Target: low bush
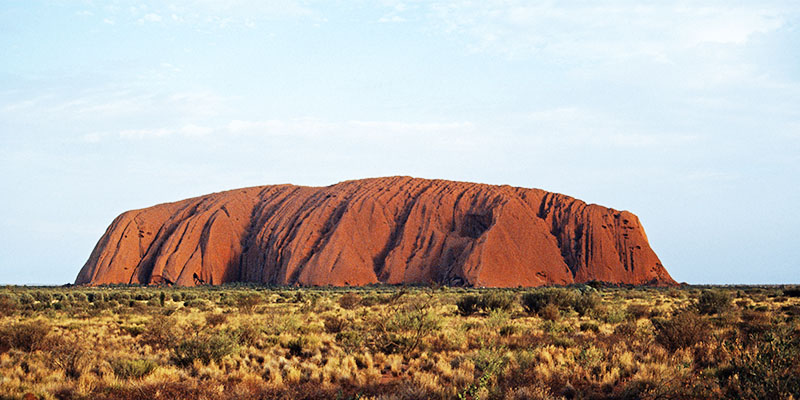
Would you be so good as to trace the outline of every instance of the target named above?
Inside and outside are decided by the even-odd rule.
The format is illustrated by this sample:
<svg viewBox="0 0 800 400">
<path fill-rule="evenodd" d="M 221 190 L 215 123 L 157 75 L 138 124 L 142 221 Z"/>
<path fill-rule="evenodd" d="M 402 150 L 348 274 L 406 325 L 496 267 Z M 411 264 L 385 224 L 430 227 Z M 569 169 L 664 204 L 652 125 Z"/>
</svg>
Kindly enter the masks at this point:
<svg viewBox="0 0 800 400">
<path fill-rule="evenodd" d="M 489 312 L 495 310 L 510 311 L 515 301 L 515 297 L 514 293 L 505 291 L 492 290 L 481 295 L 480 306 L 484 311 Z"/>
<path fill-rule="evenodd" d="M 211 304 L 207 300 L 201 299 L 193 299 L 184 302 L 184 307 L 189 308 L 195 308 L 202 311 L 207 311 L 211 309 Z M 136 302 L 139 304 L 144 304 L 140 303 Z"/>
<path fill-rule="evenodd" d="M 549 303 L 545 306 L 540 310 L 539 310 L 538 314 L 542 319 L 550 321 L 555 321 L 559 320 L 561 316 L 561 312 L 559 308 L 555 304 Z"/>
<path fill-rule="evenodd" d="M 602 300 L 598 294 L 593 290 L 589 290 L 581 292 L 574 301 L 574 303 L 570 306 L 581 316 L 587 315 L 596 309 L 601 304 Z"/>
<path fill-rule="evenodd" d="M 205 315 L 206 324 L 212 327 L 218 326 L 227 322 L 228 317 L 226 314 L 218 313 L 211 313 Z"/>
<path fill-rule="evenodd" d="M 730 367 L 721 370 L 719 376 L 727 397 L 733 399 L 781 399 L 800 398 L 800 337 L 797 333 L 786 327 L 777 327 L 759 336 L 759 340 L 754 340 L 750 346 L 738 341 L 728 343 L 728 347 L 733 355 Z"/>
<path fill-rule="evenodd" d="M 635 322 L 631 321 L 630 322 L 622 323 L 616 326 L 614 330 L 614 334 L 624 339 L 629 339 L 635 337 L 637 332 L 637 326 Z"/>
<path fill-rule="evenodd" d="M 0 297 L 0 317 L 11 315 L 15 312 L 17 307 L 17 302 L 11 295 L 3 294 Z"/>
<path fill-rule="evenodd" d="M 477 312 L 480 308 L 481 302 L 480 297 L 473 295 L 465 295 L 458 300 L 456 304 L 459 312 L 462 316 L 466 316 L 471 315 Z"/>
<path fill-rule="evenodd" d="M 630 304 L 627 308 L 627 314 L 630 319 L 636 320 L 646 318 L 650 318 L 652 313 L 650 306 L 642 304 Z"/>
<path fill-rule="evenodd" d="M 110 363 L 115 375 L 119 378 L 126 379 L 141 379 L 150 374 L 158 368 L 157 363 L 151 360 L 145 359 L 117 359 L 112 361 Z"/>
<path fill-rule="evenodd" d="M 339 317 L 335 315 L 328 315 L 323 318 L 323 322 L 326 332 L 333 334 L 336 334 L 342 331 L 347 325 L 347 320 Z"/>
<path fill-rule="evenodd" d="M 254 321 L 246 321 L 233 330 L 232 334 L 240 345 L 247 346 L 254 346 L 263 333 L 261 325 Z"/>
<path fill-rule="evenodd" d="M 23 351 L 29 352 L 39 350 L 47 350 L 48 344 L 47 337 L 51 330 L 50 324 L 44 320 L 34 320 L 34 321 L 14 323 L 8 325 L 4 327 L 0 328 L 0 346 L 5 346 Z"/>
<path fill-rule="evenodd" d="M 652 321 L 655 331 L 656 341 L 668 350 L 672 351 L 693 346 L 698 343 L 703 342 L 709 339 L 711 332 L 711 325 L 699 315 L 693 311 L 685 311 L 677 314 L 670 319 L 656 318 Z"/>
<path fill-rule="evenodd" d="M 53 365 L 63 370 L 66 376 L 73 379 L 77 379 L 89 368 L 91 361 L 91 353 L 90 349 L 84 341 L 79 338 L 64 338 L 59 336 L 52 339 L 49 344 L 48 352 L 52 360 Z"/>
<path fill-rule="evenodd" d="M 359 305 L 362 300 L 361 296 L 355 293 L 346 293 L 339 298 L 338 301 L 339 306 L 345 309 L 353 309 Z"/>
<path fill-rule="evenodd" d="M 263 297 L 256 293 L 249 294 L 240 296 L 237 300 L 237 305 L 240 311 L 246 314 L 252 314 L 256 306 L 263 302 Z"/>
<path fill-rule="evenodd" d="M 207 364 L 213 361 L 218 363 L 225 357 L 231 354 L 237 350 L 237 345 L 234 339 L 230 335 L 222 334 L 212 334 L 210 335 L 202 335 L 181 340 L 172 350 L 171 360 L 178 366 L 185 367 L 193 364 L 195 360 L 200 360 L 203 364 Z"/>
<path fill-rule="evenodd" d="M 597 322 L 592 321 L 588 321 L 586 322 L 582 322 L 580 325 L 580 330 L 584 332 L 595 332 L 595 333 L 599 332 L 599 326 Z"/>
<path fill-rule="evenodd" d="M 593 290 L 587 290 L 582 292 L 574 289 L 556 288 L 545 288 L 526 293 L 522 297 L 521 301 L 524 310 L 531 314 L 539 313 L 543 309 L 549 304 L 556 306 L 562 311 L 566 312 L 570 310 L 574 310 L 580 315 L 586 315 L 597 308 L 601 303 L 601 297 Z"/>
<path fill-rule="evenodd" d="M 515 325 L 514 325 L 508 324 L 510 325 L 505 325 L 500 328 L 498 332 L 500 336 L 506 337 L 509 336 L 516 334 L 519 330 L 519 328 Z"/>
<path fill-rule="evenodd" d="M 170 348 L 177 340 L 177 324 L 172 318 L 165 316 L 156 316 L 145 325 L 143 332 L 139 335 L 139 339 L 142 344 L 147 344 L 154 348 Z"/>
<path fill-rule="evenodd" d="M 139 325 L 122 325 L 124 326 L 120 326 L 120 330 L 128 334 L 133 337 L 137 337 L 140 335 L 145 332 L 146 328 L 145 326 Z"/>
<path fill-rule="evenodd" d="M 697 309 L 700 314 L 720 314 L 730 309 L 732 305 L 732 298 L 730 293 L 720 290 L 704 290 L 698 299 Z"/>
<path fill-rule="evenodd" d="M 292 356 L 297 357 L 301 356 L 303 354 L 304 350 L 308 344 L 308 340 L 305 336 L 301 336 L 291 339 L 287 344 L 287 348 Z"/>
<path fill-rule="evenodd" d="M 23 293 L 18 296 L 18 303 L 21 305 L 26 306 L 31 305 L 35 302 L 35 298 L 31 295 L 27 293 Z"/>
<path fill-rule="evenodd" d="M 606 323 L 613 324 L 617 324 L 629 319 L 629 316 L 626 308 L 624 308 L 618 305 L 611 305 L 609 306 L 605 306 L 598 309 L 598 314 L 599 319 Z"/>
</svg>

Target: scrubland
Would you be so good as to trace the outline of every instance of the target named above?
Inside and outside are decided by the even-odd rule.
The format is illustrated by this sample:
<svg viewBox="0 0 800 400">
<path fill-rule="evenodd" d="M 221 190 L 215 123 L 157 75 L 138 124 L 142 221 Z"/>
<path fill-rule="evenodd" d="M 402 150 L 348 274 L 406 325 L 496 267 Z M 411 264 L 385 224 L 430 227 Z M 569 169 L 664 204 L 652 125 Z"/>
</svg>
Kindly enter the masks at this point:
<svg viewBox="0 0 800 400">
<path fill-rule="evenodd" d="M 621 288 L 592 284 L 562 288 L 490 289 L 399 287 L 337 288 L 273 288 L 242 286 L 183 288 L 151 287 L 0 287 L 0 398 L 7 399 L 486 399 L 800 399 L 800 290 L 792 287 L 683 288 Z"/>
</svg>

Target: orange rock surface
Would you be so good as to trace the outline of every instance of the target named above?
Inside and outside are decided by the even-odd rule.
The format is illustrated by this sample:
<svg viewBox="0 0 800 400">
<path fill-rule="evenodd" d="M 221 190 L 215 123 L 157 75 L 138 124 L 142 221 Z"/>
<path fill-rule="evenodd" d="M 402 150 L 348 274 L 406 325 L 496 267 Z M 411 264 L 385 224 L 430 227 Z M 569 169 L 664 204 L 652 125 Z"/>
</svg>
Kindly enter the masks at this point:
<svg viewBox="0 0 800 400">
<path fill-rule="evenodd" d="M 574 198 L 537 189 L 401 177 L 390 177 L 348 181 L 325 187 L 282 185 L 255 187 L 227 191 L 123 213 L 111 223 L 77 277 L 76 284 L 104 284 L 123 283 L 191 285 L 248 282 L 281 285 L 347 285 L 425 283 L 495 287 L 539 286 L 596 280 L 615 283 L 667 285 L 676 284 L 653 252 L 638 218 L 631 213 L 585 203 Z"/>
</svg>

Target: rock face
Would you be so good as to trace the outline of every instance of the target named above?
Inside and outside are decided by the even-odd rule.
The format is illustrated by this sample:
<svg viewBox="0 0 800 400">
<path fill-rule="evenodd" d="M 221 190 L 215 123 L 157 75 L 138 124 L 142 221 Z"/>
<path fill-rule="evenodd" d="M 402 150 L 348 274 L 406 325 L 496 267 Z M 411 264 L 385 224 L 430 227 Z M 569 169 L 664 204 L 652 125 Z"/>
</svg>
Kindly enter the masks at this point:
<svg viewBox="0 0 800 400">
<path fill-rule="evenodd" d="M 282 185 L 255 187 L 228 191 L 126 212 L 115 219 L 97 244 L 76 280 L 76 284 L 101 284 L 124 283 L 193 285 L 242 281 L 281 285 L 348 285 L 420 283 L 506 287 L 564 284 L 594 280 L 617 283 L 667 285 L 675 283 L 650 247 L 638 218 L 633 214 L 586 203 L 567 196 L 534 189 L 401 177 L 348 181 L 323 188 Z"/>
</svg>

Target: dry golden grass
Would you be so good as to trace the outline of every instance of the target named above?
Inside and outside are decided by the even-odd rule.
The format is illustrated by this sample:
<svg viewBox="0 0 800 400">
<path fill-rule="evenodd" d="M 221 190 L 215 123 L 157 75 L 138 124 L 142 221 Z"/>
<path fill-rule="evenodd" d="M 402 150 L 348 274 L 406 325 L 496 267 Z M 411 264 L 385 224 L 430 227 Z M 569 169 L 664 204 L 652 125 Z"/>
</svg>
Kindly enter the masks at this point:
<svg viewBox="0 0 800 400">
<path fill-rule="evenodd" d="M 800 398 L 800 299 L 793 288 L 668 288 L 574 288 L 486 290 L 451 288 L 286 289 L 231 286 L 183 289 L 131 287 L 95 288 L 0 288 L 0 399 L 174 399 L 371 398 L 378 399 L 639 399 Z"/>
</svg>

